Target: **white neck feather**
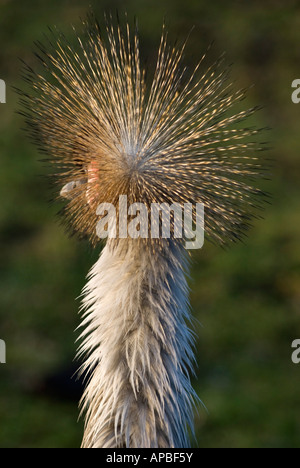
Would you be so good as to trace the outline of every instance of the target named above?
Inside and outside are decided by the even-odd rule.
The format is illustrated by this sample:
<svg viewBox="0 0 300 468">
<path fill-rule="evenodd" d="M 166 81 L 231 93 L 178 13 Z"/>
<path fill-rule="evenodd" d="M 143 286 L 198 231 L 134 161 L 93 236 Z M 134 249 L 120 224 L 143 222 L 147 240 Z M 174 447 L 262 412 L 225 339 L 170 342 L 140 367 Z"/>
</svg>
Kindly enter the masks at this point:
<svg viewBox="0 0 300 468">
<path fill-rule="evenodd" d="M 129 240 L 113 245 L 108 243 L 103 250 L 99 259 L 90 272 L 87 284 L 83 291 L 82 343 L 78 353 L 87 356 L 82 371 L 88 371 L 90 376 L 82 399 L 83 409 L 86 413 L 86 422 L 83 447 L 115 448 L 120 447 L 140 448 L 189 447 L 187 429 L 193 426 L 192 419 L 193 392 L 187 370 L 193 355 L 191 348 L 192 341 L 191 334 L 186 324 L 189 316 L 185 270 L 187 263 L 184 249 L 167 240 L 160 252 L 155 253 L 138 242 Z"/>
</svg>

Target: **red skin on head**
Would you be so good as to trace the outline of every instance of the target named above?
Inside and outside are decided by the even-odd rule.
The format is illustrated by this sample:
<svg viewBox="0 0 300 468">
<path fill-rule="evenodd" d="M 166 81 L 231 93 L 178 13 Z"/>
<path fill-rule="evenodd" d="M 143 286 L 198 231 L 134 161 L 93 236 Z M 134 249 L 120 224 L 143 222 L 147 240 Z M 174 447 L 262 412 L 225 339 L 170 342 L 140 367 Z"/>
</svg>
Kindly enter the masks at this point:
<svg viewBox="0 0 300 468">
<path fill-rule="evenodd" d="M 96 183 L 98 183 L 98 175 L 99 167 L 97 162 L 95 161 L 91 161 L 88 165 L 87 169 L 88 181 L 88 187 L 86 193 L 87 201 L 89 205 L 92 205 L 93 201 L 94 201 L 95 197 L 93 194 L 93 190 L 95 186 Z"/>
</svg>

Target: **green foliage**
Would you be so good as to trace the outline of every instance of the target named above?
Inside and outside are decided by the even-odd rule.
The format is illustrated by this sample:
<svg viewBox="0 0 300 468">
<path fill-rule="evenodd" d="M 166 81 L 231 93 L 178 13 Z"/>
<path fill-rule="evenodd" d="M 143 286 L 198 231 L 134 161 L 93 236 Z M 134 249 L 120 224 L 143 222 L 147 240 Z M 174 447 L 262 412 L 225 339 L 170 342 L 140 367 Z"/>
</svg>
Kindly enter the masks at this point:
<svg viewBox="0 0 300 468">
<path fill-rule="evenodd" d="M 273 128 L 264 137 L 273 147 L 269 154 L 274 160 L 272 182 L 264 184 L 273 196 L 272 204 L 266 208 L 263 220 L 257 220 L 246 242 L 226 251 L 207 244 L 192 257 L 191 293 L 192 307 L 196 320 L 197 371 L 193 383 L 208 412 L 200 407 L 196 420 L 197 440 L 196 447 L 299 447 L 300 423 L 300 369 L 291 362 L 291 342 L 300 336 L 300 280 L 299 139 L 300 106 L 291 103 L 291 82 L 300 75 L 299 60 L 299 7 L 297 1 L 213 1 L 195 0 L 184 2 L 177 0 L 111 1 L 93 2 L 101 23 L 103 11 L 127 10 L 129 16 L 138 15 L 142 48 L 151 70 L 159 40 L 162 21 L 165 15 L 171 38 L 184 40 L 194 25 L 188 44 L 185 62 L 193 66 L 212 41 L 216 43 L 209 53 L 208 62 L 212 62 L 225 49 L 228 62 L 235 62 L 232 71 L 238 87 L 255 86 L 249 90 L 247 105 L 264 105 L 253 124 Z M 73 300 L 80 294 L 86 273 L 98 254 L 85 245 L 67 237 L 55 218 L 58 207 L 48 203 L 49 189 L 40 157 L 21 129 L 24 125 L 22 117 L 15 114 L 18 99 L 11 86 L 21 86 L 19 57 L 33 65 L 32 42 L 42 39 L 47 27 L 55 24 L 67 32 L 86 11 L 86 1 L 53 1 L 49 3 L 38 0 L 27 2 L 5 0 L 0 3 L 0 78 L 5 80 L 8 88 L 6 105 L 0 105 L 0 243 L 0 338 L 7 342 L 7 364 L 0 367 L 0 395 L 0 447 L 77 447 L 80 443 L 83 423 L 77 423 L 77 401 L 47 396 L 39 387 L 45 376 L 71 361 L 75 353 L 78 301 Z"/>
</svg>

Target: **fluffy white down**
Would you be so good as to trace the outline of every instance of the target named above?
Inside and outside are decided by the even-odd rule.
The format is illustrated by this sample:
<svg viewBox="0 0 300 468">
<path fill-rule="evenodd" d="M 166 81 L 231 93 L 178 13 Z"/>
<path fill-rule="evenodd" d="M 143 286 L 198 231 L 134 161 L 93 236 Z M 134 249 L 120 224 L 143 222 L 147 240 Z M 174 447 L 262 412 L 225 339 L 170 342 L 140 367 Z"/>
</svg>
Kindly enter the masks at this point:
<svg viewBox="0 0 300 468">
<path fill-rule="evenodd" d="M 86 419 L 83 447 L 105 448 L 122 447 L 138 448 L 189 447 L 188 427 L 193 431 L 193 415 L 192 409 L 194 396 L 187 370 L 191 367 L 192 349 L 192 336 L 186 322 L 190 318 L 187 297 L 188 290 L 185 275 L 187 263 L 184 249 L 168 241 L 156 255 L 142 243 L 127 240 L 116 245 L 108 243 L 103 250 L 99 259 L 89 273 L 88 282 L 83 292 L 82 314 L 83 312 L 81 343 L 79 355 L 84 354 L 86 359 L 82 367 L 83 372 L 87 371 L 89 376 L 82 401 Z"/>
</svg>

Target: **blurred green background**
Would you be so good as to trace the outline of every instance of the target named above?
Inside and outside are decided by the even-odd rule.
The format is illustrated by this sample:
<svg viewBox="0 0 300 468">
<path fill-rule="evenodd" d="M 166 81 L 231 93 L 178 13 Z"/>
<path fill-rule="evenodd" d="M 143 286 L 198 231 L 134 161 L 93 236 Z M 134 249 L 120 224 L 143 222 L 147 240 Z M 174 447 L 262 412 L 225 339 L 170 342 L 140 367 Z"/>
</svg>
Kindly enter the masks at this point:
<svg viewBox="0 0 300 468">
<path fill-rule="evenodd" d="M 256 223 L 245 243 L 224 251 L 207 243 L 192 258 L 191 302 L 194 315 L 201 324 L 196 325 L 198 369 L 192 384 L 209 411 L 200 408 L 196 418 L 197 447 L 300 447 L 300 367 L 291 362 L 291 342 L 300 336 L 300 205 L 299 201 L 300 141 L 299 135 L 300 107 L 291 102 L 291 82 L 300 76 L 300 7 L 298 1 L 255 0 L 249 1 L 160 0 L 98 1 L 93 2 L 53 0 L 49 2 L 38 0 L 24 1 L 0 0 L 0 78 L 7 82 L 7 104 L 0 104 L 0 337 L 7 343 L 7 364 L 0 367 L 0 447 L 79 447 L 83 422 L 78 420 L 77 393 L 73 388 L 63 394 L 50 385 L 47 377 L 70 365 L 76 352 L 76 328 L 79 323 L 77 300 L 89 269 L 99 254 L 84 243 L 68 238 L 55 217 L 59 207 L 48 203 L 49 189 L 39 155 L 22 130 L 24 122 L 16 113 L 18 99 L 11 86 L 21 86 L 19 57 L 34 66 L 33 41 L 42 40 L 48 26 L 57 25 L 68 33 L 71 24 L 78 24 L 91 4 L 102 23 L 104 11 L 127 10 L 129 18 L 138 17 L 143 56 L 154 62 L 164 16 L 172 39 L 185 39 L 194 24 L 186 55 L 186 63 L 193 66 L 212 41 L 214 46 L 208 57 L 208 63 L 225 50 L 228 61 L 234 63 L 232 73 L 238 87 L 254 86 L 248 93 L 247 106 L 262 105 L 263 109 L 256 117 L 256 124 L 273 128 L 265 137 L 273 145 L 268 157 L 275 159 L 272 182 L 265 187 L 273 194 L 273 204 L 265 209 L 264 220 Z"/>
</svg>

